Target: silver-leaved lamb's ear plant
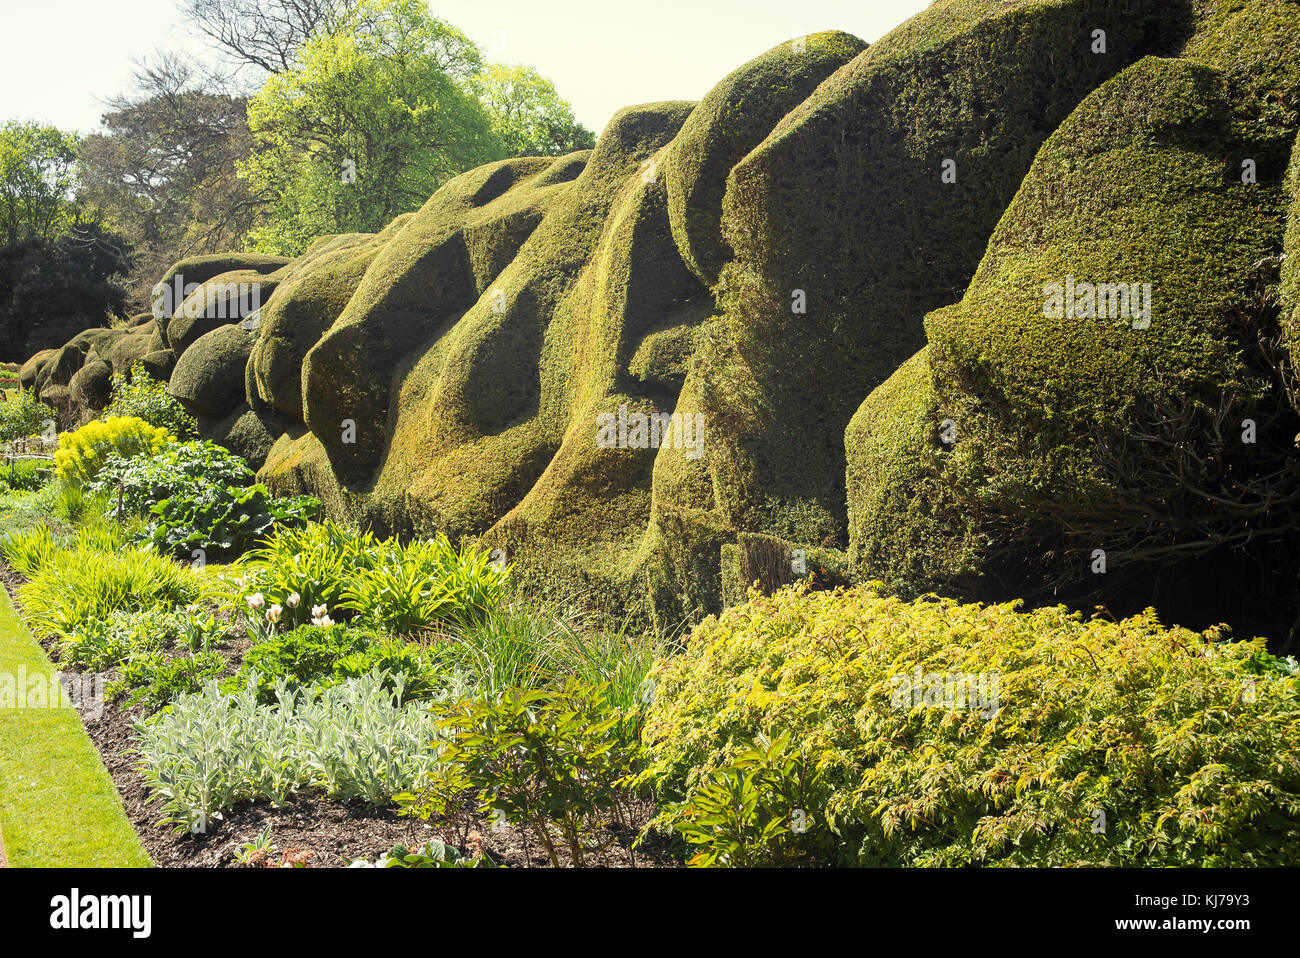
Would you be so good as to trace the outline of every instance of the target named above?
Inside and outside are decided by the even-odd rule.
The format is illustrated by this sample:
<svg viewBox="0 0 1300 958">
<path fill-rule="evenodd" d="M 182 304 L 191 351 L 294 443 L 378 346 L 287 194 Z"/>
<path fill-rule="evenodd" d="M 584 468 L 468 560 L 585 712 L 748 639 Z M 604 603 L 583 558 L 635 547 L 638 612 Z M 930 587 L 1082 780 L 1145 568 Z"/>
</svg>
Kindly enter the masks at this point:
<svg viewBox="0 0 1300 958">
<path fill-rule="evenodd" d="M 216 680 L 209 681 L 200 692 L 178 696 L 168 711 L 136 723 L 138 766 L 153 798 L 161 798 L 166 819 L 179 832 L 220 821 L 223 811 L 242 801 L 266 800 L 277 808 L 298 792 L 319 788 L 341 802 L 363 801 L 372 807 L 387 804 L 397 794 L 411 791 L 438 767 L 443 736 L 427 703 L 402 704 L 406 677 L 378 669 L 335 686 L 291 689 L 282 677 L 276 681 L 274 705 L 259 704 L 257 675 L 253 675 L 240 692 L 224 692 Z M 453 701 L 465 695 L 461 688 L 449 688 L 434 697 L 434 701 Z"/>
</svg>

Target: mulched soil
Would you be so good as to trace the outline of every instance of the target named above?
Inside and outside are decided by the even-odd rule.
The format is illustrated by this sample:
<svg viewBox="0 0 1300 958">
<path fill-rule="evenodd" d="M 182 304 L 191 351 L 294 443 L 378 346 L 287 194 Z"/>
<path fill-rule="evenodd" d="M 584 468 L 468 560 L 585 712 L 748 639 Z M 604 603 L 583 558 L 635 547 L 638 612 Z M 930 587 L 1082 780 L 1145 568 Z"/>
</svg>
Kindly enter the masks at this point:
<svg viewBox="0 0 1300 958">
<path fill-rule="evenodd" d="M 161 867 L 246 867 L 236 860 L 236 853 L 257 840 L 269 824 L 273 851 L 261 865 L 272 868 L 286 861 L 303 861 L 309 867 L 341 867 L 360 857 L 372 862 L 398 844 L 414 848 L 434 838 L 467 851 L 480 851 L 498 864 L 513 867 L 550 867 L 550 861 L 538 842 L 515 828 L 493 829 L 486 816 L 457 828 L 437 820 L 428 823 L 398 815 L 395 807 L 374 809 L 359 805 L 345 805 L 318 793 L 299 794 L 277 809 L 266 803 L 244 803 L 224 811 L 206 834 L 178 833 L 158 824 L 163 815 L 158 801 L 149 802 L 145 782 L 127 751 L 134 745 L 133 724 L 147 715 L 143 705 L 126 710 L 108 702 L 100 719 L 82 721 L 121 795 L 126 813 L 154 862 Z M 648 841 L 634 852 L 630 849 L 638 830 L 653 813 L 653 803 L 646 801 L 633 806 L 629 829 L 613 825 L 600 829 L 597 838 L 603 849 L 588 854 L 588 864 L 606 867 L 676 867 L 679 863 L 664 842 Z M 225 675 L 236 672 L 250 641 L 239 633 L 218 650 L 229 659 Z M 0 562 L 0 579 L 16 603 L 16 588 L 26 580 Z M 54 643 L 43 639 L 42 646 L 50 653 Z"/>
</svg>

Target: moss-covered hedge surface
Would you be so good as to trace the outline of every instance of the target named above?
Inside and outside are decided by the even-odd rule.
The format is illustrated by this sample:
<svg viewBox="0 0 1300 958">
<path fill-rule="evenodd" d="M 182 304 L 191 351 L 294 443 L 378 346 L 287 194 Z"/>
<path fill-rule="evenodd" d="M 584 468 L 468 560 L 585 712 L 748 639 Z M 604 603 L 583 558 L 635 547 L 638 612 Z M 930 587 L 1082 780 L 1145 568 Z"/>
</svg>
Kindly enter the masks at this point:
<svg viewBox="0 0 1300 958">
<path fill-rule="evenodd" d="M 1240 104 L 1257 102 L 1233 54 L 1239 43 L 1273 43 L 1277 58 L 1300 43 L 1296 5 L 1261 3 L 1244 22 L 1239 4 L 1203 4 L 1196 32 L 1181 58 L 1145 58 L 1087 97 L 1044 145 L 997 229 L 963 300 L 926 318 L 928 346 L 866 400 L 846 433 L 852 552 L 862 577 L 880 577 L 906 595 L 932 590 L 991 599 L 1053 592 L 1137 609 L 1152 601 L 1190 625 L 1228 620 L 1284 638 L 1295 610 L 1292 532 L 1300 518 L 1300 475 L 1295 468 L 1297 416 L 1277 280 L 1287 226 L 1286 155 L 1276 144 L 1295 140 L 1296 113 L 1272 111 L 1243 124 Z M 1276 78 L 1272 97 L 1300 105 L 1300 69 Z M 1274 587 L 1244 570 L 1270 568 Z M 1255 160 L 1256 176 L 1244 175 L 1243 160 Z"/>
<path fill-rule="evenodd" d="M 1139 610 L 1154 593 L 1178 620 L 1234 618 L 1237 609 L 1275 610 L 1259 627 L 1282 641 L 1297 618 L 1295 574 L 1270 575 L 1289 548 L 1294 421 L 1291 350 L 1296 321 L 1295 194 L 1283 191 L 1297 132 L 1300 6 L 1289 0 L 939 0 L 872 46 L 837 31 L 789 39 L 732 72 L 698 103 L 647 103 L 616 114 L 591 152 L 507 160 L 463 173 L 379 233 L 321 237 L 297 260 L 230 254 L 181 260 L 161 280 L 197 284 L 182 301 L 125 330 L 90 330 L 24 366 L 21 376 L 68 418 L 84 417 L 100 398 L 103 370 L 138 359 L 199 414 L 201 432 L 261 461 L 260 478 L 281 493 L 312 492 L 331 515 L 388 533 L 480 537 L 506 552 L 523 584 L 679 624 L 738 596 L 752 567 L 747 544 L 774 538 L 840 575 L 845 563 L 900 590 L 998 598 L 1052 594 Z M 1151 284 L 1151 326 L 1043 314 L 1045 285 L 1080 282 Z M 1166 573 L 1189 587 L 1157 589 L 1134 570 L 1192 557 L 1209 543 L 1233 564 L 1228 575 Z M 1109 573 L 1090 572 L 1096 549 L 1106 551 Z M 1256 442 L 1233 440 L 1253 419 Z M 247 356 L 229 329 L 249 333 Z"/>
<path fill-rule="evenodd" d="M 698 626 L 681 653 L 659 664 L 644 736 L 651 764 L 647 776 L 668 800 L 681 799 L 760 736 L 789 733 L 793 752 L 802 752 L 820 782 L 806 800 L 807 830 L 798 840 L 806 861 L 836 864 L 926 866 L 953 865 L 1294 865 L 1300 862 L 1300 677 L 1264 651 L 1263 642 L 1220 642 L 1215 635 L 1162 627 L 1153 611 L 1118 622 L 1085 619 L 1058 607 L 1023 613 L 1013 604 L 990 606 L 921 600 L 907 603 L 864 585 L 845 592 L 784 591 L 750 601 Z"/>
</svg>

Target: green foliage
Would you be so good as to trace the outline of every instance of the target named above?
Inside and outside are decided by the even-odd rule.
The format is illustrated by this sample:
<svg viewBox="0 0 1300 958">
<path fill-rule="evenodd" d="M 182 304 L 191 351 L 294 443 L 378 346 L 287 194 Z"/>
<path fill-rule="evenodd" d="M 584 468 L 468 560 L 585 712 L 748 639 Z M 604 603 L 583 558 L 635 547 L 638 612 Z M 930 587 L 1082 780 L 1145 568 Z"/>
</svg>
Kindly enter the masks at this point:
<svg viewBox="0 0 1300 958">
<path fill-rule="evenodd" d="M 0 244 L 12 244 L 31 239 L 53 240 L 77 221 L 70 199 L 76 184 L 77 139 L 75 134 L 31 122 L 8 120 L 0 130 Z"/>
<path fill-rule="evenodd" d="M 348 867 L 357 868 L 462 868 L 497 867 L 491 859 L 484 855 L 466 856 L 457 849 L 436 839 L 432 839 L 413 851 L 402 845 L 394 846 L 386 855 L 381 856 L 373 865 L 361 858 L 353 862 Z"/>
<path fill-rule="evenodd" d="M 397 694 L 399 679 L 401 702 L 424 699 L 447 687 L 450 681 L 434 653 L 390 635 L 342 625 L 323 627 L 306 625 L 253 644 L 246 653 L 239 673 L 222 687 L 234 692 L 256 680 L 260 702 L 273 705 L 278 688 L 295 690 L 308 686 L 327 687 L 369 674 L 377 669 L 385 676 L 386 688 Z"/>
<path fill-rule="evenodd" d="M 35 238 L 0 247 L 0 355 L 29 356 L 44 349 L 60 347 L 82 331 L 102 326 L 125 311 L 126 294 L 121 280 L 131 266 L 131 252 L 124 238 L 95 223 L 84 220 L 53 240 Z M 57 406 L 54 393 L 43 398 Z M 69 375 L 75 370 L 64 367 Z"/>
<path fill-rule="evenodd" d="M 620 716 L 610 707 L 605 689 L 571 680 L 558 690 L 511 690 L 495 700 L 470 699 L 433 709 L 440 733 L 447 738 L 440 761 L 420 793 L 400 796 L 407 813 L 423 818 L 445 814 L 465 798 L 471 798 L 480 811 L 525 829 L 543 845 L 552 864 L 559 867 L 562 852 L 574 867 L 582 866 L 591 852 L 600 849 L 593 830 L 606 822 L 606 815 L 621 815 L 622 783 L 632 771 L 638 748 L 621 740 L 616 731 Z"/>
<path fill-rule="evenodd" d="M 335 25 L 311 38 L 298 51 L 294 66 L 270 76 L 262 89 L 248 101 L 248 119 L 258 145 L 238 169 L 254 190 L 275 198 L 268 221 L 249 235 L 257 250 L 299 254 L 320 235 L 349 232 L 378 232 L 397 214 L 419 208 L 441 184 L 459 172 L 506 156 L 482 105 L 465 86 L 482 65 L 481 53 L 463 33 L 433 16 L 421 0 L 362 0 Z"/>
<path fill-rule="evenodd" d="M 60 547 L 47 525 L 42 521 L 29 529 L 10 531 L 0 541 L 0 551 L 9 567 L 26 578 L 30 578 L 37 574 L 58 552 Z"/>
<path fill-rule="evenodd" d="M 552 654 L 567 626 L 562 618 L 547 613 L 510 606 L 502 609 L 482 622 L 457 632 L 453 651 L 467 675 L 472 676 L 479 697 L 493 700 L 514 690 L 539 688 L 548 683 L 554 675 Z"/>
<path fill-rule="evenodd" d="M 862 52 L 866 45 L 857 38 L 843 32 L 827 32 L 801 37 L 802 43 L 784 42 L 737 68 L 715 85 L 688 119 L 664 160 L 672 234 L 684 261 L 708 286 L 716 283 L 719 269 L 733 256 L 721 235 L 722 202 L 730 169 L 764 141 L 779 121 L 813 93 L 818 84 Z"/>
<path fill-rule="evenodd" d="M 121 416 L 138 418 L 156 427 L 163 428 L 172 436 L 181 441 L 197 437 L 197 426 L 194 419 L 167 390 L 167 384 L 151 377 L 141 362 L 135 362 L 128 376 L 114 376 L 111 402 L 105 411 L 105 416 Z"/>
<path fill-rule="evenodd" d="M 153 505 L 150 510 L 151 518 L 141 538 L 162 555 L 189 556 L 197 549 L 213 556 L 239 556 L 274 528 L 299 525 L 309 520 L 319 507 L 319 500 L 310 496 L 272 497 L 266 487 L 259 483 L 247 487 L 210 485 L 177 492 Z"/>
<path fill-rule="evenodd" d="M 321 617 L 313 610 L 323 607 L 328 615 L 350 616 L 374 629 L 410 634 L 435 627 L 468 626 L 485 620 L 500 604 L 508 569 L 498 569 L 487 554 L 468 545 L 457 551 L 444 536 L 403 546 L 396 539 L 378 540 L 371 533 L 352 530 L 329 521 L 278 532 L 246 557 L 248 570 L 238 595 L 241 606 L 256 595 L 255 607 L 280 606 L 284 623 L 290 628 Z"/>
<path fill-rule="evenodd" d="M 80 164 L 84 199 L 104 214 L 131 245 L 133 258 L 129 289 L 135 302 L 147 302 L 152 288 L 175 260 L 178 250 L 219 250 L 235 248 L 261 207 L 235 175 L 235 158 L 246 154 L 251 147 L 244 96 L 206 90 L 192 57 L 185 55 L 154 59 L 134 75 L 135 89 L 113 98 L 99 118 L 97 129 L 80 140 Z M 203 277 L 185 270 L 185 280 L 202 282 Z"/>
<path fill-rule="evenodd" d="M 132 548 L 109 552 L 79 546 L 57 552 L 47 558 L 30 581 L 19 588 L 19 601 L 34 631 L 41 635 L 72 635 L 102 622 L 116 611 L 139 611 L 188 605 L 200 598 L 201 582 L 193 571 L 153 552 Z"/>
<path fill-rule="evenodd" d="M 136 725 L 140 769 L 153 797 L 161 797 L 165 818 L 180 830 L 209 828 L 223 809 L 244 800 L 268 800 L 277 805 L 299 790 L 320 789 L 342 802 L 360 800 L 378 806 L 411 789 L 438 765 L 435 717 L 424 708 L 398 706 L 395 700 L 401 697 L 400 678 L 396 694 L 386 690 L 387 677 L 378 672 L 321 690 L 278 688 L 274 707 L 261 705 L 254 685 L 236 694 L 225 694 L 212 680 L 198 693 L 176 697 L 169 710 Z"/>
<path fill-rule="evenodd" d="M 57 637 L 57 649 L 60 660 L 96 670 L 118 667 L 129 668 L 133 661 L 174 650 L 207 653 L 226 633 L 225 627 L 195 605 L 182 609 L 159 606 L 132 611 L 122 610 L 111 612 L 102 619 L 90 620 Z M 127 687 L 134 687 L 135 683 L 127 682 Z"/>
<path fill-rule="evenodd" d="M 95 492 L 78 483 L 59 481 L 49 488 L 54 489 L 54 499 L 51 505 L 51 511 L 54 516 L 73 526 L 78 526 L 90 518 L 102 516 L 109 507 L 109 495 L 104 492 Z"/>
<path fill-rule="evenodd" d="M 1300 72 L 1291 51 L 1300 40 L 1300 10 L 1293 4 L 1263 0 L 1253 4 L 1197 3 L 1193 35 L 1179 58 L 1146 57 L 1099 86 L 1065 117 L 1028 167 L 961 299 L 925 317 L 926 346 L 870 394 L 847 429 L 849 502 L 854 558 L 863 578 L 880 578 L 908 597 L 933 590 L 975 598 L 1066 595 L 1083 607 L 1103 604 L 1123 612 L 1149 601 L 1177 620 L 1247 622 L 1276 641 L 1294 641 L 1295 595 L 1284 583 L 1294 575 L 1295 550 L 1287 540 L 1300 508 L 1300 475 L 1294 470 L 1296 419 L 1276 284 L 1288 210 L 1281 180 L 1296 130 Z M 1241 588 L 1235 576 L 1201 575 L 1229 558 L 1235 568 L 1270 569 L 1254 588 Z M 1258 182 L 1244 183 L 1240 165 L 1226 176 L 1222 158 L 1232 155 L 1258 160 Z M 1126 225 L 1084 239 L 1075 227 L 1080 221 Z M 1091 575 L 1091 552 L 1103 545 L 1111 575 Z M 945 420 L 955 429 L 944 442 L 938 434 Z"/>
<path fill-rule="evenodd" d="M 81 486 L 92 482 L 111 456 L 121 459 L 157 453 L 172 439 L 165 429 L 153 426 L 141 419 L 134 417 L 112 417 L 93 421 L 75 431 L 60 433 L 59 447 L 55 454 L 56 475 L 68 485 Z"/>
<path fill-rule="evenodd" d="M 60 493 L 60 486 L 56 481 L 44 485 L 34 492 L 0 491 L 0 534 L 6 535 L 11 532 L 25 532 L 40 524 L 51 524 L 55 519 L 54 508 Z"/>
<path fill-rule="evenodd" d="M 291 630 L 318 617 L 312 611 L 322 606 L 331 613 L 338 609 L 347 583 L 373 566 L 381 552 L 379 540 L 371 533 L 326 520 L 301 527 L 277 529 L 260 547 L 247 553 L 242 564 L 246 571 L 232 600 L 241 608 L 249 605 L 249 599 L 255 596 L 262 607 L 281 606 L 283 626 Z"/>
<path fill-rule="evenodd" d="M 485 621 L 500 605 L 508 569 L 502 569 L 493 563 L 489 552 L 467 545 L 458 550 L 440 533 L 435 539 L 414 542 L 404 547 L 390 540 L 381 546 L 381 555 L 370 568 L 359 570 L 344 590 L 342 606 L 355 612 L 360 620 L 391 631 L 410 634 L 441 624 L 466 627 Z"/>
<path fill-rule="evenodd" d="M 570 103 L 560 97 L 553 83 L 534 68 L 522 65 L 489 64 L 473 79 L 472 88 L 487 110 L 493 130 L 509 156 L 558 156 L 595 147 L 595 135 L 575 120 Z"/>
<path fill-rule="evenodd" d="M 106 458 L 97 478 L 90 486 L 94 490 L 113 493 L 115 499 L 120 487 L 124 509 L 135 515 L 145 515 L 159 501 L 192 492 L 202 486 L 244 486 L 253 478 L 253 473 L 242 459 L 210 441 L 190 441 L 186 442 L 170 442 L 148 457 L 111 455 Z"/>
<path fill-rule="evenodd" d="M 17 460 L 8 467 L 0 466 L 0 487 L 18 491 L 33 491 L 48 483 L 53 473 L 43 460 Z"/>
<path fill-rule="evenodd" d="M 273 498 L 261 484 L 246 485 L 254 475 L 242 459 L 210 441 L 170 442 L 163 445 L 150 457 L 107 455 L 91 488 L 121 498 L 123 508 L 131 515 L 144 516 L 148 520 L 136 539 L 164 554 L 189 558 L 196 549 L 215 556 L 239 556 L 273 528 L 298 525 L 310 518 L 320 503 L 312 497 Z"/>
<path fill-rule="evenodd" d="M 688 842 L 703 848 L 688 861 L 694 867 L 762 867 L 796 863 L 803 857 L 797 847 L 802 836 L 823 823 L 811 821 L 810 805 L 817 792 L 817 773 L 811 769 L 807 757 L 790 754 L 788 731 L 772 741 L 760 735 L 754 747 L 738 755 L 732 762 L 709 773 L 691 791 L 685 803 L 671 812 L 673 826 Z"/>
<path fill-rule="evenodd" d="M 1295 865 L 1300 805 L 1300 680 L 1278 668 L 1259 673 L 1263 641 L 1227 643 L 1179 628 L 1162 629 L 1152 611 L 1120 622 L 1084 619 L 1060 607 L 1021 613 L 1014 606 L 961 605 L 951 600 L 899 601 L 866 586 L 834 593 L 788 589 L 770 598 L 758 597 L 698 626 L 683 653 L 661 664 L 643 735 L 648 766 L 639 781 L 657 786 L 671 820 L 708 786 L 712 811 L 744 790 L 713 777 L 719 769 L 733 768 L 759 736 L 789 735 L 790 747 L 811 762 L 811 793 L 799 798 L 811 819 L 800 847 L 825 864 L 902 865 Z M 772 813 L 784 815 L 790 804 L 781 798 Z M 755 788 L 759 805 L 772 790 Z"/>
<path fill-rule="evenodd" d="M 652 692 L 647 676 L 655 661 L 656 644 L 653 637 L 632 635 L 628 618 L 613 626 L 597 618 L 578 615 L 571 610 L 532 604 L 512 603 L 472 626 L 452 629 L 452 640 L 442 654 L 474 687 L 479 697 L 493 700 L 514 690 L 553 687 L 573 678 L 592 687 L 604 686 L 606 697 L 621 716 L 619 733 L 630 740 L 636 737 L 640 715 Z"/>
<path fill-rule="evenodd" d="M 120 707 L 127 708 L 142 705 L 151 712 L 163 707 L 180 695 L 200 692 L 207 682 L 221 675 L 227 667 L 227 660 L 221 653 L 213 651 L 172 656 L 160 651 L 144 651 L 129 658 L 121 667 L 119 679 L 107 686 L 106 694 L 111 698 L 126 695 Z"/>
<path fill-rule="evenodd" d="M 33 389 L 20 388 L 0 398 L 0 442 L 6 442 L 14 439 L 44 434 L 53 427 L 57 420 L 55 410 L 38 400 Z"/>
<path fill-rule="evenodd" d="M 68 541 L 69 547 L 90 551 L 114 553 L 126 545 L 126 534 L 122 526 L 95 510 L 90 510 L 79 520 L 77 529 Z"/>
</svg>

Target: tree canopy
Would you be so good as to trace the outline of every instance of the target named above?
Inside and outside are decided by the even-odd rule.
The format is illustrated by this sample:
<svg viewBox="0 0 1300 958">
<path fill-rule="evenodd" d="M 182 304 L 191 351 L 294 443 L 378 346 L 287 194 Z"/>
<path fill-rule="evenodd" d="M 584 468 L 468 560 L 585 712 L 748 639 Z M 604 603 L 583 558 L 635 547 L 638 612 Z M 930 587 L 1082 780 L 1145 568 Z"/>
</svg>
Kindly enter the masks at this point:
<svg viewBox="0 0 1300 958">
<path fill-rule="evenodd" d="M 51 240 L 66 231 L 75 219 L 73 192 L 76 182 L 77 141 L 75 136 L 51 126 L 10 120 L 0 130 L 0 243 L 7 245 L 32 239 Z"/>
<path fill-rule="evenodd" d="M 594 147 L 595 134 L 575 120 L 571 105 L 560 96 L 553 83 L 531 66 L 490 64 L 475 78 L 474 87 L 492 119 L 494 130 L 511 156 L 558 155 Z"/>
<path fill-rule="evenodd" d="M 272 75 L 248 104 L 249 125 L 258 144 L 239 169 L 257 191 L 274 197 L 269 217 L 251 235 L 255 247 L 265 252 L 297 253 L 321 233 L 377 231 L 400 213 L 417 208 L 444 182 L 461 171 L 508 156 L 485 108 L 470 89 L 471 79 L 483 68 L 479 49 L 459 30 L 431 16 L 421 0 L 363 0 L 335 29 L 309 39 L 299 50 L 293 67 Z"/>
</svg>

